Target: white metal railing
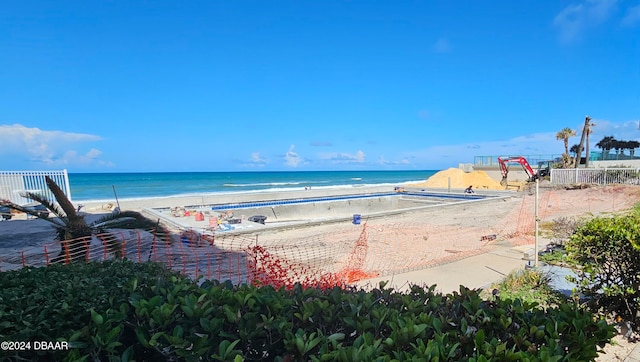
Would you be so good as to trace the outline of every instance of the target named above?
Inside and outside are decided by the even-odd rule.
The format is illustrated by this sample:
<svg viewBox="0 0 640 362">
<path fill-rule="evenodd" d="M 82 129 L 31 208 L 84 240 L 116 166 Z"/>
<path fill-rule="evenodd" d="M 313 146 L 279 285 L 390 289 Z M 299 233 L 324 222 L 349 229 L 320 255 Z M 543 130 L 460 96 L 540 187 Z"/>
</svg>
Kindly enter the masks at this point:
<svg viewBox="0 0 640 362">
<path fill-rule="evenodd" d="M 65 193 L 67 197 L 71 200 L 71 195 L 67 169 L 60 171 L 0 171 L 0 199 L 6 199 L 16 204 L 23 205 L 33 201 L 22 196 L 26 192 L 30 192 L 39 193 L 54 201 L 56 200 L 46 184 L 45 176 L 49 176 Z"/>
<path fill-rule="evenodd" d="M 521 156 L 525 158 L 529 163 L 533 167 L 537 166 L 539 162 L 544 162 L 552 160 L 552 161 L 556 162 L 561 159 L 561 155 L 554 154 L 538 155 L 512 155 L 505 154 L 501 155 L 474 156 L 474 166 L 479 167 L 499 167 L 498 157 L 508 157 Z"/>
<path fill-rule="evenodd" d="M 556 184 L 586 183 L 605 184 L 627 184 L 640 185 L 640 169 L 630 168 L 577 168 L 573 169 L 551 169 L 551 183 Z"/>
</svg>

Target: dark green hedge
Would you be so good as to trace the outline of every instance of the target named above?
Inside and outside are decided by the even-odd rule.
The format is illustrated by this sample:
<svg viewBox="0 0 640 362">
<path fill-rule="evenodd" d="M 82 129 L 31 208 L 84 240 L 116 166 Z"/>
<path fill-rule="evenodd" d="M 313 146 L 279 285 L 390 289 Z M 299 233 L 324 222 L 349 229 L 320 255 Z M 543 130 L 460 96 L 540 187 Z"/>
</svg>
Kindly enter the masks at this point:
<svg viewBox="0 0 640 362">
<path fill-rule="evenodd" d="M 614 314 L 637 325 L 640 321 L 640 213 L 636 212 L 625 215 L 593 218 L 577 229 L 566 244 L 567 260 L 581 267 L 576 270 L 577 276 L 576 280 L 579 293 L 587 299 L 587 304 L 591 310 Z"/>
<path fill-rule="evenodd" d="M 60 266 L 0 273 L 0 340 L 26 340 L 67 341 L 73 346 L 69 351 L 4 353 L 3 357 L 36 360 L 46 358 L 57 360 L 191 360 L 375 361 L 406 360 L 445 361 L 590 361 L 597 357 L 597 347 L 608 343 L 614 329 L 589 313 L 569 304 L 546 310 L 515 300 L 484 300 L 474 291 L 461 287 L 460 293 L 444 295 L 434 292 L 435 286 L 428 288 L 414 287 L 406 294 L 382 287 L 372 291 L 332 289 L 326 290 L 295 288 L 289 291 L 269 287 L 233 286 L 227 283 L 206 282 L 200 286 L 155 264 L 139 264 L 123 261 L 96 264 Z"/>
</svg>

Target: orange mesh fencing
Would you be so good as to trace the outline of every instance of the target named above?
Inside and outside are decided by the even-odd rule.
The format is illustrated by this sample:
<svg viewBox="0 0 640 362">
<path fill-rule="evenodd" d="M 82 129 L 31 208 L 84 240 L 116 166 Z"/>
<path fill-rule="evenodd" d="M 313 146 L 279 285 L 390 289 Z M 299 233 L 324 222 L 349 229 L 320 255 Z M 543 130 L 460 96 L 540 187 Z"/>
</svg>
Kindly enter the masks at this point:
<svg viewBox="0 0 640 362">
<path fill-rule="evenodd" d="M 263 244 L 250 247 L 251 277 L 259 283 L 277 286 L 292 287 L 296 282 L 308 286 L 318 286 L 322 287 L 347 285 L 359 280 L 430 267 L 478 254 L 490 249 L 497 236 L 493 234 L 486 234 L 487 229 L 431 225 L 419 223 L 405 224 L 383 224 L 370 221 L 358 227 L 349 226 L 340 228 L 328 233 L 301 239 L 282 240 L 275 244 Z"/>
<path fill-rule="evenodd" d="M 366 220 L 362 225 L 335 224 L 328 233 L 326 228 L 316 234 L 310 234 L 314 229 L 287 234 L 253 235 L 209 234 L 195 230 L 174 230 L 172 240 L 161 239 L 150 233 L 126 230 L 79 240 L 47 243 L 41 246 L 0 253 L 0 271 L 29 266 L 42 266 L 54 263 L 84 262 L 106 260 L 122 257 L 138 262 L 160 262 L 193 278 L 228 280 L 235 284 L 252 283 L 289 288 L 296 284 L 325 288 L 348 285 L 359 280 L 421 269 L 465 258 L 491 250 L 497 242 L 505 241 L 512 245 L 533 245 L 534 213 L 535 196 L 527 194 L 510 209 L 505 209 L 502 219 L 484 221 L 485 225 L 475 225 L 471 222 L 453 221 L 449 224 L 420 221 L 389 223 L 381 219 Z M 540 194 L 538 215 L 542 223 L 561 216 L 577 216 L 623 210 L 632 206 L 640 199 L 640 188 L 614 187 L 566 191 L 546 191 Z M 278 235 L 294 235 L 287 238 Z"/>
<path fill-rule="evenodd" d="M 224 238 L 228 249 L 223 249 L 208 242 L 207 237 L 188 232 L 179 234 L 179 240 L 164 240 L 144 231 L 128 230 L 115 233 L 95 235 L 90 238 L 47 243 L 41 246 L 22 249 L 0 255 L 0 271 L 12 270 L 28 266 L 45 266 L 55 263 L 85 262 L 109 260 L 122 257 L 136 262 L 160 262 L 173 269 L 197 279 L 201 277 L 206 279 L 229 280 L 235 283 L 247 283 L 246 255 L 242 250 L 245 245 L 255 240 L 255 238 L 237 236 Z"/>
<path fill-rule="evenodd" d="M 593 187 L 571 190 L 547 190 L 539 193 L 538 206 L 538 215 L 539 225 L 553 220 L 560 217 L 591 217 L 631 209 L 640 199 L 640 188 L 635 186 L 615 185 L 604 187 Z M 496 232 L 510 241 L 511 245 L 533 245 L 534 241 L 535 215 L 535 194 L 524 194 L 520 207 L 514 209 L 502 220 L 495 227 Z"/>
<path fill-rule="evenodd" d="M 4 271 L 29 266 L 44 266 L 56 263 L 84 262 L 110 260 L 121 257 L 138 262 L 160 262 L 168 267 L 195 278 L 214 279 L 236 283 L 248 283 L 267 284 L 277 287 L 292 287 L 296 282 L 305 286 L 328 287 L 343 286 L 361 279 L 428 267 L 482 252 L 495 239 L 495 235 L 485 235 L 486 230 L 479 229 L 415 224 L 382 224 L 370 222 L 362 225 L 337 228 L 333 232 L 297 239 L 260 243 L 258 237 L 235 235 L 216 236 L 215 240 L 209 236 L 190 231 L 179 233 L 177 240 L 163 240 L 143 231 L 127 231 L 93 236 L 89 238 L 47 243 L 38 247 L 28 248 L 0 256 L 0 270 Z"/>
</svg>

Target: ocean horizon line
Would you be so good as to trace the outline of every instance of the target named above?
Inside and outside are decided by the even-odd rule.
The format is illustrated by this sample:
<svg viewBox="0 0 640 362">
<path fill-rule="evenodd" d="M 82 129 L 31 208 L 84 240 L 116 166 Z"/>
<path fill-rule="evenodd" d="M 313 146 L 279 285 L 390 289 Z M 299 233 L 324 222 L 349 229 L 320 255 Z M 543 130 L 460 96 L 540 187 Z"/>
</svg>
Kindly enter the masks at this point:
<svg viewBox="0 0 640 362">
<path fill-rule="evenodd" d="M 445 169 L 430 169 L 418 170 L 414 169 L 398 170 L 388 170 L 380 169 L 378 170 L 372 169 L 370 170 L 288 170 L 266 170 L 224 171 L 90 171 L 81 171 L 73 172 L 67 170 L 67 173 L 76 175 L 81 174 L 188 174 L 192 173 L 196 174 L 209 173 L 324 173 L 328 172 L 335 173 L 347 173 L 370 172 L 437 172 Z"/>
</svg>

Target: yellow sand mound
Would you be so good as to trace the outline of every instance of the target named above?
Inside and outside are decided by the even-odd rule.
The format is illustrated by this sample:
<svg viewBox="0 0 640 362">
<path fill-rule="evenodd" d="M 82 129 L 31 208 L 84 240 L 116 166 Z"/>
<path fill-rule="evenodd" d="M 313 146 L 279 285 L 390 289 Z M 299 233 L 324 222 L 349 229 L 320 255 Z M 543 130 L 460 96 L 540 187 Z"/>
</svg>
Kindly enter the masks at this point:
<svg viewBox="0 0 640 362">
<path fill-rule="evenodd" d="M 423 187 L 430 187 L 447 188 L 449 184 L 449 178 L 451 183 L 451 188 L 466 188 L 471 185 L 476 189 L 482 189 L 503 190 L 506 188 L 497 181 L 491 178 L 488 174 L 483 171 L 464 172 L 463 170 L 455 168 L 451 168 L 446 170 L 440 171 L 427 179 L 425 182 L 412 185 L 410 186 Z"/>
</svg>

